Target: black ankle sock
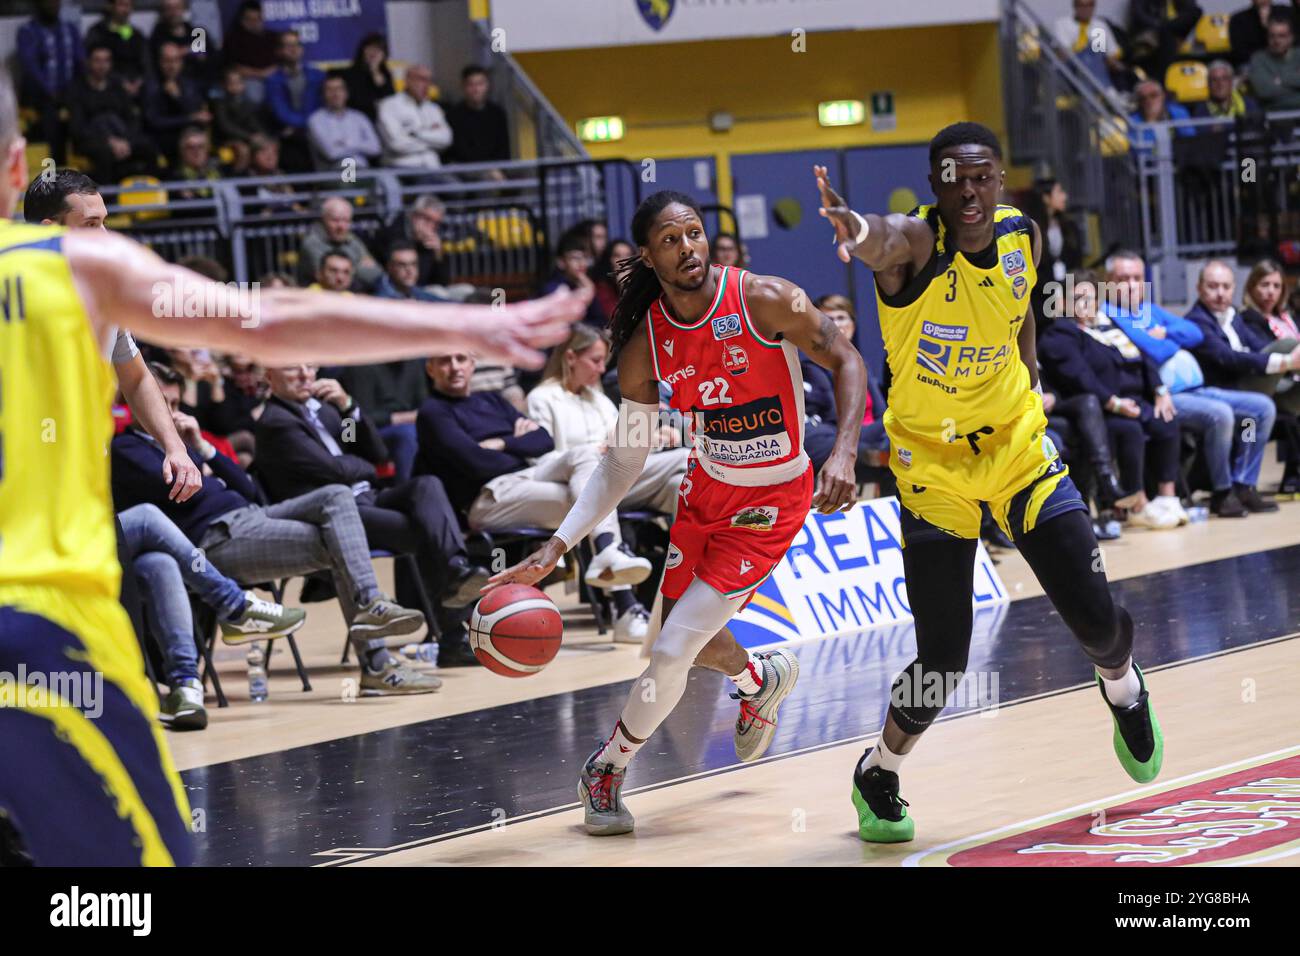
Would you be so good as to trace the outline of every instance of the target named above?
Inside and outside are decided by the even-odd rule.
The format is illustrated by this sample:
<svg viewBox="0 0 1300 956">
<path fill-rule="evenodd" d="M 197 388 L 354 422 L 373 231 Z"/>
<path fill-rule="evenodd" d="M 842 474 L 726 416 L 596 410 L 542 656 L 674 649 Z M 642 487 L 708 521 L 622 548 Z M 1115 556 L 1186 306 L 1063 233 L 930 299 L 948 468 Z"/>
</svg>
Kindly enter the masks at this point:
<svg viewBox="0 0 1300 956">
<path fill-rule="evenodd" d="M 614 533 L 606 532 L 597 535 L 594 540 L 594 551 L 598 554 L 604 550 L 614 542 Z"/>
<path fill-rule="evenodd" d="M 616 611 L 620 616 L 637 603 L 633 590 L 629 588 L 623 589 L 611 590 L 610 595 Z"/>
</svg>

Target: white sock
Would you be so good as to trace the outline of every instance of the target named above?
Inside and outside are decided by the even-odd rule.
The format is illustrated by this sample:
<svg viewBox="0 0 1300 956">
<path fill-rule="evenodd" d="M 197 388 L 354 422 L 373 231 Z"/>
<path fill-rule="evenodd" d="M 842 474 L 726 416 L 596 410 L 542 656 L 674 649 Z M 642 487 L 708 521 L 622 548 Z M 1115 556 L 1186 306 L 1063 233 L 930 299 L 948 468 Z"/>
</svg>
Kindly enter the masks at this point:
<svg viewBox="0 0 1300 956">
<path fill-rule="evenodd" d="M 878 766 L 887 771 L 897 773 L 906 754 L 894 754 L 885 743 L 882 735 L 877 741 L 873 748 L 864 755 L 859 764 L 859 771 L 863 772 L 872 767 Z"/>
<path fill-rule="evenodd" d="M 746 665 L 738 674 L 728 676 L 735 685 L 743 697 L 752 697 L 759 693 L 763 686 L 763 661 L 754 654 L 750 652 Z"/>
<path fill-rule="evenodd" d="M 1137 673 L 1130 660 L 1128 669 L 1124 676 L 1115 680 L 1107 679 L 1104 675 L 1100 675 L 1103 685 L 1105 697 L 1114 707 L 1125 708 L 1131 706 L 1136 703 L 1141 692 L 1141 686 Z"/>
<path fill-rule="evenodd" d="M 609 763 L 620 769 L 627 767 L 632 758 L 644 743 L 633 742 L 627 735 L 620 719 L 613 732 L 594 761 L 596 764 Z"/>
</svg>

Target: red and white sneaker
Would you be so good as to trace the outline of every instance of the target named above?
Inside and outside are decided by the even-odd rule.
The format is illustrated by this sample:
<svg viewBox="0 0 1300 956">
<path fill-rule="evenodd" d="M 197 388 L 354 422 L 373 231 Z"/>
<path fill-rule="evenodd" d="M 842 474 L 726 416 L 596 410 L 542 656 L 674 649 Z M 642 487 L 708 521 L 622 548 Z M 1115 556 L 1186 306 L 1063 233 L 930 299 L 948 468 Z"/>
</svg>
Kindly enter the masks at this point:
<svg viewBox="0 0 1300 956">
<path fill-rule="evenodd" d="M 737 756 L 743 762 L 750 762 L 758 759 L 766 752 L 775 735 L 777 724 L 777 709 L 793 689 L 799 676 L 799 663 L 791 652 L 781 649 L 756 656 L 763 662 L 763 686 L 753 697 L 745 697 L 737 693 L 730 696 L 740 701 L 740 713 L 735 726 L 734 742 Z"/>
</svg>

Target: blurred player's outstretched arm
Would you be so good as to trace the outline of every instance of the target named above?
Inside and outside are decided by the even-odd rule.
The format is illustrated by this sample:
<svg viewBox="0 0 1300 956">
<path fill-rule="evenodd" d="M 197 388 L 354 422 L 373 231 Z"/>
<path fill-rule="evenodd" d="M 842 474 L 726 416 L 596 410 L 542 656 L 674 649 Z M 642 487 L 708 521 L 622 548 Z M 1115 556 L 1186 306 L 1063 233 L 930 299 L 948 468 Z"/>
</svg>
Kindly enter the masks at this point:
<svg viewBox="0 0 1300 956">
<path fill-rule="evenodd" d="M 638 328 L 619 352 L 618 373 L 621 402 L 614 436 L 600 462 L 557 531 L 543 546 L 517 564 L 493 576 L 484 588 L 484 592 L 509 583 L 535 584 L 549 574 L 567 551 L 591 532 L 626 496 L 642 472 L 659 428 L 659 404 L 658 381 L 654 374 L 648 340 L 642 328 Z"/>
<path fill-rule="evenodd" d="M 877 273 L 914 266 L 919 268 L 927 261 L 933 249 L 934 239 L 928 225 L 914 217 L 896 213 L 883 216 L 872 214 L 861 215 L 850 209 L 846 202 L 831 186 L 825 166 L 814 166 L 814 172 L 821 198 L 820 214 L 833 224 L 839 258 L 846 264 L 855 256 Z"/>
<path fill-rule="evenodd" d="M 745 291 L 745 299 L 755 324 L 764 336 L 772 340 L 787 339 L 805 353 L 813 362 L 832 373 L 838 422 L 835 443 L 818 476 L 812 505 L 824 514 L 850 508 L 856 500 L 855 467 L 867 392 L 867 373 L 859 351 L 840 334 L 834 321 L 812 305 L 805 291 L 783 278 L 750 274 Z"/>
<path fill-rule="evenodd" d="M 63 236 L 63 248 L 75 283 L 101 339 L 107 326 L 124 326 L 153 342 L 170 347 L 205 347 L 247 354 L 270 366 L 302 362 L 321 364 L 361 364 L 456 351 L 471 352 L 484 359 L 531 369 L 541 368 L 545 356 L 539 350 L 563 341 L 586 310 L 587 296 L 565 290 L 541 299 L 501 307 L 424 303 L 294 289 L 259 290 L 256 296 L 233 285 L 211 282 L 188 270 L 165 262 L 150 250 L 120 235 L 72 231 Z"/>
</svg>

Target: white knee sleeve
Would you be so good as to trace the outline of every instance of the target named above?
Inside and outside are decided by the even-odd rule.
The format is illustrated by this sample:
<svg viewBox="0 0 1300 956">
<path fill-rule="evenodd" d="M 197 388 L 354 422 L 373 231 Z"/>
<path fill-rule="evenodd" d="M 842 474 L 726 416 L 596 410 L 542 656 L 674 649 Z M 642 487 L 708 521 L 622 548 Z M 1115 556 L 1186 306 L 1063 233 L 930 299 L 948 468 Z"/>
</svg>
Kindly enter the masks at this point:
<svg viewBox="0 0 1300 956">
<path fill-rule="evenodd" d="M 673 710 L 684 692 L 692 663 L 712 637 L 724 628 L 743 602 L 744 596 L 729 598 L 697 578 L 688 587 L 665 620 L 652 648 L 650 665 L 634 685 L 622 715 L 622 723 L 629 733 L 642 740 L 647 739 Z"/>
</svg>

